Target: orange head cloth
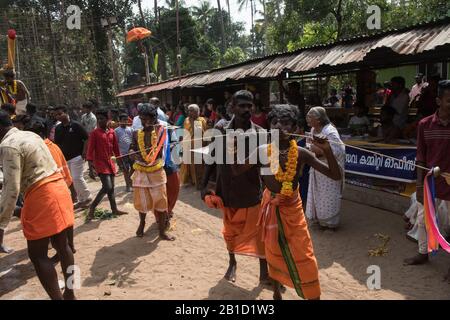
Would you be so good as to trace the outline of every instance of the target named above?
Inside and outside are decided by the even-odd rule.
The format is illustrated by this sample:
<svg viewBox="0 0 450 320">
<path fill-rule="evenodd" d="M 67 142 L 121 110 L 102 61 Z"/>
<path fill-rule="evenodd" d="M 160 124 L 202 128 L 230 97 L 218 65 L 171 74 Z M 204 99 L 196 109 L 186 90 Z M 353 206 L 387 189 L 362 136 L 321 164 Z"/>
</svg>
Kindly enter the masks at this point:
<svg viewBox="0 0 450 320">
<path fill-rule="evenodd" d="M 223 209 L 224 207 L 224 205 L 222 199 L 214 193 L 205 196 L 205 202 L 208 207 L 208 208 L 217 209 Z"/>
</svg>

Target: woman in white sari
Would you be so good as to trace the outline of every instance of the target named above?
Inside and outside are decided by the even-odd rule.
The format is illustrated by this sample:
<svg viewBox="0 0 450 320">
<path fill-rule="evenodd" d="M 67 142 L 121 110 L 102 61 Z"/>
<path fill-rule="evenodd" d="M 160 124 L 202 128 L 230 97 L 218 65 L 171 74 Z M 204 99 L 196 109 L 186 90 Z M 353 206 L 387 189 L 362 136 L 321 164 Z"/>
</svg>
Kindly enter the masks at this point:
<svg viewBox="0 0 450 320">
<path fill-rule="evenodd" d="M 308 195 L 306 209 L 307 218 L 313 223 L 317 223 L 323 228 L 335 229 L 339 226 L 343 181 L 335 181 L 329 178 L 312 168 L 310 170 Z M 345 157 L 345 146 L 343 145 L 338 132 L 329 119 L 324 108 L 320 107 L 313 107 L 308 113 L 306 118 L 311 129 L 311 133 L 315 135 L 320 134 L 326 136 L 330 143 L 334 155 L 339 165 L 344 173 Z M 321 151 L 311 144 L 311 149 L 322 162 L 327 162 Z M 342 144 L 332 143 L 337 142 Z"/>
</svg>

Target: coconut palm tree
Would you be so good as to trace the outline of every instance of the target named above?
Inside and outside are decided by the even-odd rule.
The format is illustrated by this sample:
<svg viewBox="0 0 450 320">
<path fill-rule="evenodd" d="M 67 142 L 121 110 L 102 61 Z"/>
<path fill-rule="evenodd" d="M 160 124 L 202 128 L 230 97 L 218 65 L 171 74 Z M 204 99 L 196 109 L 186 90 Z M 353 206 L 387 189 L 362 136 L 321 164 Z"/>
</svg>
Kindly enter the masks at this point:
<svg viewBox="0 0 450 320">
<path fill-rule="evenodd" d="M 222 43 L 222 54 L 225 53 L 226 49 L 225 40 L 225 29 L 223 16 L 223 12 L 221 6 L 220 0 L 217 0 L 217 4 L 220 16 L 221 25 Z"/>
<path fill-rule="evenodd" d="M 195 18 L 199 21 L 201 25 L 201 29 L 206 33 L 208 25 L 208 22 L 210 18 L 213 11 L 213 8 L 208 0 L 204 0 L 200 2 L 199 6 L 194 6 L 192 9 L 192 13 Z"/>
<path fill-rule="evenodd" d="M 253 53 L 254 51 L 254 19 L 255 5 L 255 0 L 237 0 L 239 6 L 238 10 L 241 12 L 245 5 L 245 8 L 248 8 L 248 4 L 250 3 L 251 15 L 251 30 L 252 48 Z"/>
</svg>

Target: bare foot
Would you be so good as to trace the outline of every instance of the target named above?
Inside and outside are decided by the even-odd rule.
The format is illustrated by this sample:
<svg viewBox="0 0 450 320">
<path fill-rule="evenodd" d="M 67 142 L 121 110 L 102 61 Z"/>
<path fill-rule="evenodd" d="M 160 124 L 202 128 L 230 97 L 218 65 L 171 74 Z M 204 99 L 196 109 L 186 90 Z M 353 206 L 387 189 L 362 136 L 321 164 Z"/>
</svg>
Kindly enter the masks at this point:
<svg viewBox="0 0 450 320">
<path fill-rule="evenodd" d="M 3 244 L 1 244 L 0 247 L 0 253 L 4 253 L 9 254 L 13 252 L 13 249 L 9 248 Z"/>
<path fill-rule="evenodd" d="M 143 223 L 141 222 L 136 232 L 136 236 L 141 238 L 145 235 L 144 234 L 145 223 Z"/>
<path fill-rule="evenodd" d="M 236 274 L 237 264 L 230 264 L 226 273 L 224 276 L 224 277 L 227 281 L 236 282 Z"/>
<path fill-rule="evenodd" d="M 276 300 L 284 300 L 282 299 L 282 295 L 280 291 L 280 290 L 275 290 L 273 295 L 273 299 Z"/>
<path fill-rule="evenodd" d="M 74 294 L 73 290 L 65 290 L 63 294 L 63 299 L 66 300 L 77 300 Z"/>
<path fill-rule="evenodd" d="M 403 264 L 406 266 L 407 265 L 419 265 L 424 264 L 428 262 L 428 254 L 421 254 L 419 253 L 413 257 L 405 259 Z"/>
<path fill-rule="evenodd" d="M 125 212 L 120 210 L 116 210 L 112 212 L 114 215 L 119 215 L 117 216 L 123 215 L 127 215 L 128 213 L 129 212 Z"/>
<path fill-rule="evenodd" d="M 161 240 L 170 241 L 174 241 L 175 239 L 175 237 L 168 234 L 164 231 L 159 234 L 159 238 L 160 236 Z"/>
</svg>

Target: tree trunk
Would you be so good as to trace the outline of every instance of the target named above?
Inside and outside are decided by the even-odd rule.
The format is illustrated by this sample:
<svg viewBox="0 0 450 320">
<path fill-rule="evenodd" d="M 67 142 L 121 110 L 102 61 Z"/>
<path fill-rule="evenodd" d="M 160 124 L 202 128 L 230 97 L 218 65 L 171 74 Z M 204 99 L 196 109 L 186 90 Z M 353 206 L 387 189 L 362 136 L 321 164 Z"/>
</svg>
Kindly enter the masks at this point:
<svg viewBox="0 0 450 320">
<path fill-rule="evenodd" d="M 254 4 L 254 0 L 250 0 L 251 8 L 251 33 L 252 49 L 252 53 L 255 54 L 255 40 L 254 23 L 254 9 L 253 11 Z"/>
<path fill-rule="evenodd" d="M 48 28 L 50 33 L 50 37 L 52 45 L 52 49 L 51 53 L 52 57 L 52 68 L 55 84 L 57 96 L 58 104 L 61 104 L 61 94 L 59 81 L 57 71 L 56 50 L 56 45 L 54 35 L 52 31 L 51 15 L 50 10 L 49 2 L 48 0 L 44 3 L 46 3 L 46 15 Z"/>
<path fill-rule="evenodd" d="M 226 49 L 225 42 L 225 31 L 224 26 L 223 13 L 221 7 L 220 0 L 217 0 L 218 10 L 219 10 L 221 26 L 222 40 L 222 54 L 225 53 Z"/>
<path fill-rule="evenodd" d="M 146 24 L 145 17 L 143 12 L 141 0 L 138 0 L 138 7 L 140 16 L 144 27 L 146 26 Z"/>
<path fill-rule="evenodd" d="M 161 76 L 162 80 L 166 80 L 168 76 L 167 74 L 166 61 L 166 53 L 165 42 L 161 40 L 161 53 L 159 57 L 159 63 L 161 74 Z M 164 39 L 164 32 L 162 27 L 160 14 L 160 10 L 158 7 L 158 17 L 159 35 L 160 39 Z"/>
<path fill-rule="evenodd" d="M 342 35 L 342 0 L 339 0 L 337 9 L 335 13 L 335 17 L 337 22 L 337 35 L 336 40 L 340 40 L 340 39 Z"/>
</svg>

